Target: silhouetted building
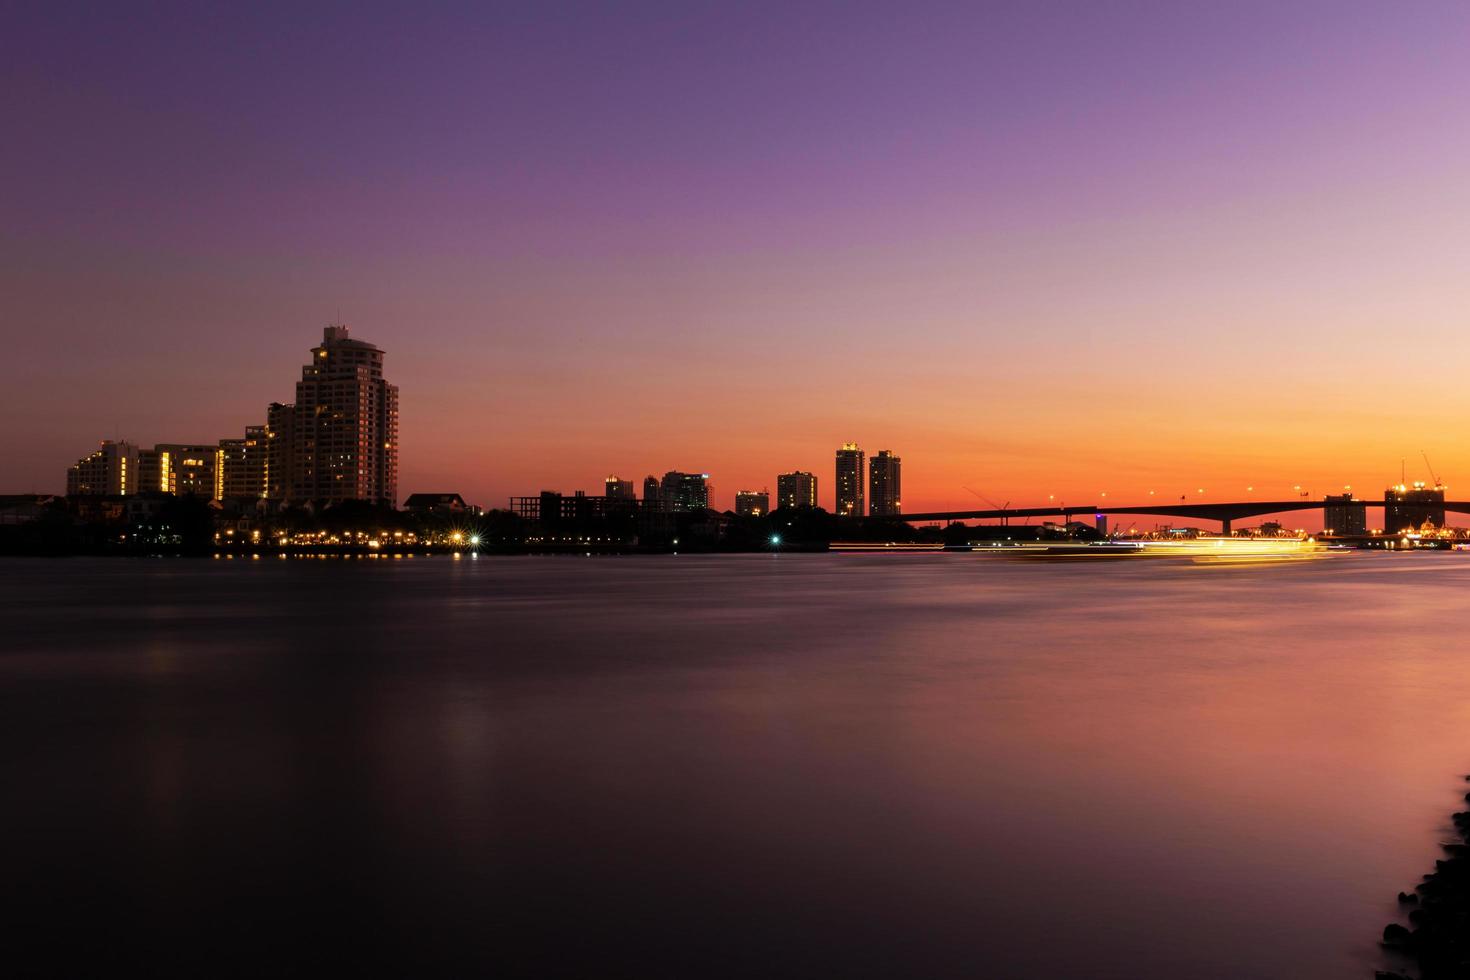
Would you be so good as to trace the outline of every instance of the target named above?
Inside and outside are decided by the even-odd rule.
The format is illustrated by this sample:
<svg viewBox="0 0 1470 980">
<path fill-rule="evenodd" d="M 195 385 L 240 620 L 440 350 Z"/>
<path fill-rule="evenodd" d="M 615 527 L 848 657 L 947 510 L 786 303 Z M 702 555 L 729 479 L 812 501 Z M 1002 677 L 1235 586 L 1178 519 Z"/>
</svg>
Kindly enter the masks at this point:
<svg viewBox="0 0 1470 980">
<path fill-rule="evenodd" d="M 709 495 L 708 474 L 698 474 L 670 471 L 665 474 L 660 483 L 660 492 L 666 508 L 676 513 L 694 512 L 707 509 L 709 505 Z"/>
<path fill-rule="evenodd" d="M 295 411 L 293 404 L 271 403 L 267 410 L 265 465 L 266 497 L 271 500 L 284 501 L 289 499 L 294 481 L 294 468 L 295 456 L 293 452 Z"/>
<path fill-rule="evenodd" d="M 103 440 L 98 448 L 72 465 L 67 471 L 66 492 L 68 496 L 124 495 L 138 492 L 140 488 L 138 450 L 134 444 L 124 441 Z"/>
<path fill-rule="evenodd" d="M 889 450 L 882 450 L 869 460 L 869 512 L 871 516 L 898 516 L 901 512 L 901 459 Z"/>
<path fill-rule="evenodd" d="M 1327 494 L 1324 501 L 1324 531 L 1336 535 L 1361 535 L 1367 533 L 1367 504 L 1354 498 L 1350 492 L 1338 495 Z"/>
<path fill-rule="evenodd" d="M 604 496 L 590 496 L 581 490 L 569 495 L 551 491 L 542 491 L 538 496 L 509 497 L 509 509 L 518 516 L 529 521 L 538 522 L 545 527 L 550 527 L 563 523 L 585 523 L 603 519 L 613 512 L 625 515 L 629 510 L 629 502 L 621 499 L 610 499 Z"/>
<path fill-rule="evenodd" d="M 368 500 L 393 506 L 396 502 L 398 446 L 398 389 L 383 379 L 383 351 L 369 343 L 351 339 L 347 326 L 333 325 L 325 328 L 322 344 L 312 349 L 312 362 L 303 367 L 293 406 L 272 405 L 268 433 L 272 446 L 270 482 L 273 498 L 299 502 L 314 501 Z"/>
<path fill-rule="evenodd" d="M 794 471 L 777 475 L 777 508 L 816 507 L 818 500 L 818 483 L 815 474 L 803 471 Z"/>
<path fill-rule="evenodd" d="M 16 525 L 29 523 L 40 518 L 57 498 L 47 494 L 15 494 L 13 495 L 0 495 L 0 525 Z"/>
<path fill-rule="evenodd" d="M 761 516 L 769 513 L 769 493 L 765 491 L 751 491 L 743 490 L 737 492 L 735 498 L 735 514 L 742 516 Z"/>
<path fill-rule="evenodd" d="M 645 512 L 650 513 L 661 512 L 667 510 L 664 499 L 661 485 L 657 477 L 650 475 L 645 477 L 643 484 L 643 508 Z"/>
<path fill-rule="evenodd" d="M 1417 530 L 1426 524 L 1442 528 L 1445 523 L 1444 490 L 1442 486 L 1429 487 L 1421 481 L 1410 486 L 1403 483 L 1385 490 L 1384 517 L 1384 533 L 1397 534 L 1409 530 Z"/>
<path fill-rule="evenodd" d="M 403 509 L 410 512 L 420 514 L 433 514 L 456 515 L 465 514 L 469 509 L 459 493 L 415 493 L 409 495 L 404 502 Z"/>
<path fill-rule="evenodd" d="M 864 452 L 854 443 L 848 443 L 836 452 L 836 488 L 835 511 L 839 516 L 859 517 L 865 513 L 864 478 Z"/>
<path fill-rule="evenodd" d="M 635 487 L 633 481 L 620 479 L 615 475 L 609 475 L 605 481 L 605 496 L 611 500 L 636 500 Z"/>
</svg>

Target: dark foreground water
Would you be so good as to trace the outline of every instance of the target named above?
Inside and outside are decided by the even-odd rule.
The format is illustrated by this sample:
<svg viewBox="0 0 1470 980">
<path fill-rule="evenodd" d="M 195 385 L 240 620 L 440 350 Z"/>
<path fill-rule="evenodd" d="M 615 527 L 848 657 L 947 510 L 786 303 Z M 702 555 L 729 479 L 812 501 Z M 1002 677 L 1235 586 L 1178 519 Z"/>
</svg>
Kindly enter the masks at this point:
<svg viewBox="0 0 1470 980">
<path fill-rule="evenodd" d="M 429 559 L 361 561 L 16 560 L 0 562 L 0 869 L 9 904 L 0 952 L 3 974 L 323 976 L 330 973 L 499 976 L 1370 977 L 1395 893 L 1429 869 L 1470 760 L 1469 560 L 1460 555 L 1375 555 L 1283 567 L 1213 568 L 1171 564 L 1019 565 L 951 555 Z"/>
</svg>

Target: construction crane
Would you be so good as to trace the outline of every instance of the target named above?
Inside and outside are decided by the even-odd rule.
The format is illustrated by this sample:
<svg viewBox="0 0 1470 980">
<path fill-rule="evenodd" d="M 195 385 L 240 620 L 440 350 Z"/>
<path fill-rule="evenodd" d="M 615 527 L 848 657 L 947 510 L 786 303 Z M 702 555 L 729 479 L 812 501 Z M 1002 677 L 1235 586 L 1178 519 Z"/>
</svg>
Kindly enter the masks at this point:
<svg viewBox="0 0 1470 980">
<path fill-rule="evenodd" d="M 980 500 L 988 504 L 991 508 L 1002 512 L 1001 521 L 1001 526 L 1008 526 L 1008 519 L 1004 513 L 1008 508 L 1010 503 L 1009 499 L 1004 505 L 998 505 L 993 501 L 968 486 L 964 486 L 963 488 Z"/>
<path fill-rule="evenodd" d="M 1434 482 L 1436 488 L 1443 486 L 1442 482 L 1438 476 L 1434 471 L 1425 451 L 1421 450 L 1421 455 L 1426 463 L 1426 468 Z"/>
</svg>

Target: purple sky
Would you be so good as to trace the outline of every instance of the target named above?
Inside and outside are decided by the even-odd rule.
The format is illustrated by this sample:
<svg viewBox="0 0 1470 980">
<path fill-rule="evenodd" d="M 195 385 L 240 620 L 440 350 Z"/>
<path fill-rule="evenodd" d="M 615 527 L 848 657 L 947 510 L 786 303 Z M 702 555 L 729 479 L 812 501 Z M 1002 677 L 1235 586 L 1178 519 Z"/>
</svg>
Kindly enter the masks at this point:
<svg viewBox="0 0 1470 980">
<path fill-rule="evenodd" d="M 1470 228 L 1470 6 L 1460 3 L 680 4 L 9 5 L 0 32 L 0 322 L 8 354 L 0 399 L 0 491 L 60 490 L 66 465 L 114 433 L 142 442 L 221 439 L 262 420 L 265 403 L 284 399 L 322 325 L 339 317 L 389 352 L 389 376 L 403 387 L 402 492 L 458 489 L 479 502 L 680 468 L 712 472 L 719 504 L 791 467 L 817 470 L 829 499 L 832 449 L 848 439 L 903 454 L 908 508 L 966 503 L 965 483 L 1004 499 L 1130 494 L 1158 483 L 1292 485 L 1377 487 L 1425 447 L 1452 480 L 1470 471 L 1459 385 L 1433 369 L 1465 360 Z"/>
</svg>

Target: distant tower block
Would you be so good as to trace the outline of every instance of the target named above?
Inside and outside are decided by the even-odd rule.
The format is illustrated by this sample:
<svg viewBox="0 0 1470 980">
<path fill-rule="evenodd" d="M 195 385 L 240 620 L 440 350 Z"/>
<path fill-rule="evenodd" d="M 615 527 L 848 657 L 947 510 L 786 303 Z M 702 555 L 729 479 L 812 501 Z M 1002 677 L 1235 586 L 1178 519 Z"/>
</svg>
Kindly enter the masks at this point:
<svg viewBox="0 0 1470 980">
<path fill-rule="evenodd" d="M 835 463 L 836 489 L 835 505 L 837 516 L 860 517 L 865 513 L 864 472 L 865 454 L 855 443 L 848 443 L 836 452 Z"/>
</svg>

